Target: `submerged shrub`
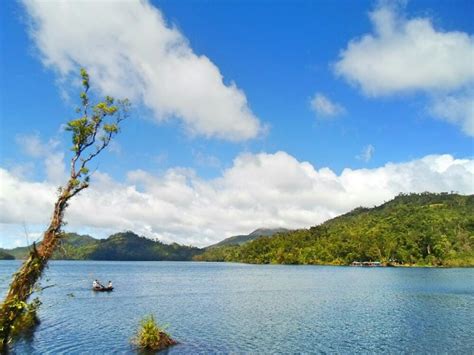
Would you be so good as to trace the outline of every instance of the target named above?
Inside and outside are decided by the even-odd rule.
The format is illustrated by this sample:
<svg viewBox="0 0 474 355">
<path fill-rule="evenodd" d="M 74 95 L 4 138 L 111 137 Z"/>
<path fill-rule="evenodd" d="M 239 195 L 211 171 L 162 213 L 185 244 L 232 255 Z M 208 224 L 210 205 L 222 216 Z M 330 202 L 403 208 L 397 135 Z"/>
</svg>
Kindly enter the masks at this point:
<svg viewBox="0 0 474 355">
<path fill-rule="evenodd" d="M 161 328 L 156 324 L 153 314 L 143 318 L 140 323 L 140 327 L 136 335 L 131 342 L 141 349 L 146 350 L 158 351 L 166 348 L 173 345 L 178 343 L 173 339 Z"/>
</svg>

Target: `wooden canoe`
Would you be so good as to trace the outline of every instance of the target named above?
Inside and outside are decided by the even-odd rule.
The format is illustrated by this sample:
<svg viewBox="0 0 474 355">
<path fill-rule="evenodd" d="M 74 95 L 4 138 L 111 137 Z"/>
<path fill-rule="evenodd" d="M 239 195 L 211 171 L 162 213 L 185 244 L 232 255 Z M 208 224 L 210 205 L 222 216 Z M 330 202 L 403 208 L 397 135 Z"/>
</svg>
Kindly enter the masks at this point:
<svg viewBox="0 0 474 355">
<path fill-rule="evenodd" d="M 100 292 L 108 292 L 113 291 L 114 288 L 112 287 L 100 287 L 94 288 L 93 286 L 93 291 Z"/>
</svg>

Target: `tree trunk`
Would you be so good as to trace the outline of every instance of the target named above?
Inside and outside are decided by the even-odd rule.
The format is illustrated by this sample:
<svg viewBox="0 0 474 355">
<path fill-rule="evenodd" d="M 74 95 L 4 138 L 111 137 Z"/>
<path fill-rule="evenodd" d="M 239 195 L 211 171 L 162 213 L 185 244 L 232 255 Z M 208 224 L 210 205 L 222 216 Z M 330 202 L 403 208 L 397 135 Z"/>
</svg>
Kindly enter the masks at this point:
<svg viewBox="0 0 474 355">
<path fill-rule="evenodd" d="M 130 104 L 127 100 L 118 100 L 114 106 L 114 99 L 108 96 L 102 101 L 93 106 L 91 116 L 89 112 L 89 99 L 87 94 L 89 89 L 89 77 L 86 70 L 82 68 L 81 73 L 83 91 L 80 96 L 82 104 L 82 117 L 69 121 L 65 130 L 71 131 L 73 145 L 72 149 L 75 153 L 71 160 L 71 168 L 69 180 L 65 188 L 60 190 L 60 194 L 55 205 L 50 224 L 43 236 L 43 240 L 38 248 L 34 246 L 28 258 L 14 276 L 5 300 L 0 306 L 0 352 L 6 352 L 11 336 L 11 332 L 15 322 L 24 311 L 29 297 L 34 290 L 35 285 L 40 278 L 50 258 L 60 242 L 62 235 L 60 231 L 65 210 L 67 206 L 68 200 L 89 186 L 89 170 L 86 165 L 106 148 L 112 139 L 119 131 L 119 123 L 128 116 L 127 112 Z"/>
<path fill-rule="evenodd" d="M 0 352 L 6 352 L 10 338 L 11 331 L 15 321 L 21 315 L 25 308 L 27 300 L 32 293 L 37 282 L 41 277 L 47 263 L 60 241 L 61 237 L 60 229 L 62 225 L 62 218 L 68 201 L 71 196 L 72 185 L 68 184 L 66 189 L 62 191 L 55 205 L 52 219 L 48 228 L 44 234 L 42 242 L 38 249 L 34 244 L 27 260 L 23 264 L 18 272 L 14 274 L 10 287 L 4 302 L 1 306 L 0 311 Z"/>
</svg>

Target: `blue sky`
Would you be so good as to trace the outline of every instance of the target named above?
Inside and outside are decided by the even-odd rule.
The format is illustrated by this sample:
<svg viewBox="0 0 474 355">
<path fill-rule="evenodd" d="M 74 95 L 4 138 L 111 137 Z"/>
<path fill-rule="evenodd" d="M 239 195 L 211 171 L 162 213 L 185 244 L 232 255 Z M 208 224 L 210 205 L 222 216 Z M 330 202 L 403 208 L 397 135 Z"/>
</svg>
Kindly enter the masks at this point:
<svg viewBox="0 0 474 355">
<path fill-rule="evenodd" d="M 68 136 L 59 127 L 74 115 L 75 95 L 74 76 L 80 65 L 89 66 L 92 77 L 105 65 L 111 68 L 94 92 L 99 95 L 130 93 L 135 109 L 109 152 L 102 156 L 96 166 L 101 175 L 99 184 L 109 179 L 123 190 L 131 186 L 158 204 L 165 203 L 154 192 L 172 172 L 178 174 L 185 187 L 191 189 L 194 203 L 202 210 L 210 197 L 200 190 L 200 184 L 209 184 L 215 193 L 233 196 L 247 187 L 228 189 L 229 175 L 256 160 L 256 167 L 281 162 L 282 176 L 293 163 L 309 175 L 327 169 L 351 202 L 343 205 L 319 197 L 307 203 L 288 204 L 283 196 L 262 203 L 249 221 L 237 201 L 212 201 L 223 209 L 235 209 L 240 223 L 229 223 L 237 217 L 223 215 L 221 222 L 211 223 L 203 214 L 192 229 L 188 217 L 167 227 L 143 219 L 139 232 L 145 235 L 199 245 L 264 226 L 307 227 L 358 205 L 378 203 L 403 190 L 444 190 L 448 188 L 472 194 L 473 117 L 472 98 L 474 78 L 473 59 L 474 5 L 471 1 L 410 1 L 406 3 L 362 1 L 156 1 L 133 4 L 138 17 L 128 19 L 120 3 L 112 2 L 101 16 L 86 16 L 88 9 L 75 1 L 74 11 L 61 10 L 31 2 L 6 1 L 0 14 L 1 36 L 0 166 L 10 180 L 3 182 L 3 246 L 19 245 L 18 233 L 23 222 L 29 224 L 33 234 L 40 233 L 49 215 L 37 216 L 26 207 L 13 212 L 6 202 L 20 198 L 14 188 L 37 182 L 45 189 L 58 183 L 52 177 L 67 161 Z M 405 172 L 399 177 L 373 176 L 375 186 L 385 185 L 379 192 L 373 185 L 362 188 L 342 184 L 344 168 L 359 174 L 381 172 L 390 162 L 395 166 L 414 164 L 410 174 L 419 171 L 414 162 L 449 156 L 457 174 L 455 180 L 445 163 L 425 163 L 438 174 L 426 182 Z M 122 215 L 119 223 L 91 220 L 72 212 L 73 228 L 103 236 L 116 229 L 137 228 Z M 161 54 L 162 31 L 179 37 L 179 45 L 191 52 L 189 61 L 180 66 L 178 53 Z M 274 195 L 284 194 L 288 186 L 297 186 L 299 180 L 296 175 L 273 187 Z M 263 176 L 249 168 L 248 179 L 260 180 L 266 188 L 277 179 L 275 175 Z M 194 70 L 203 76 L 196 93 L 187 91 Z M 181 83 L 177 73 L 159 67 L 190 70 Z M 108 19 L 115 14 L 125 21 L 118 27 Z M 133 81 L 137 79 L 151 82 L 136 89 Z M 371 36 L 373 41 L 363 48 L 362 36 Z M 128 59 L 123 62 L 112 57 L 121 51 Z M 117 27 L 117 32 L 93 36 L 94 31 L 109 31 Z M 156 22 L 153 13 L 165 17 L 165 23 Z M 442 42 L 449 43 L 431 52 L 431 48 Z M 115 81 L 118 73 L 131 80 Z M 280 200 L 286 209 L 274 210 Z M 148 77 L 138 68 L 150 68 Z M 179 203 L 167 200 L 177 211 Z M 406 186 L 399 182 L 402 177 L 408 178 Z M 319 186 L 320 180 L 312 180 L 311 186 Z M 87 21 L 73 14 L 83 13 Z M 417 24 L 421 30 L 410 31 Z M 37 206 L 47 206 L 47 200 Z"/>
</svg>

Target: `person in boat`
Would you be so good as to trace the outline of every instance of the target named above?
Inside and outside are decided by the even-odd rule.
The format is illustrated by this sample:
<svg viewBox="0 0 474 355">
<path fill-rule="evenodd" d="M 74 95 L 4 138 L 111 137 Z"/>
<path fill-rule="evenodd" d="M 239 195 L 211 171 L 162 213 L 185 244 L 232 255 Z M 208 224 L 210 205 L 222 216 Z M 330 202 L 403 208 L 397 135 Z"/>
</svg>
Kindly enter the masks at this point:
<svg viewBox="0 0 474 355">
<path fill-rule="evenodd" d="M 108 288 L 110 289 L 113 288 L 112 282 L 110 281 L 109 280 L 107 287 Z"/>
<path fill-rule="evenodd" d="M 103 288 L 103 284 L 102 286 L 98 281 L 99 280 L 94 280 L 93 284 L 93 288 L 95 289 L 99 289 Z"/>
</svg>

